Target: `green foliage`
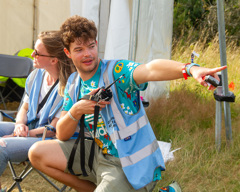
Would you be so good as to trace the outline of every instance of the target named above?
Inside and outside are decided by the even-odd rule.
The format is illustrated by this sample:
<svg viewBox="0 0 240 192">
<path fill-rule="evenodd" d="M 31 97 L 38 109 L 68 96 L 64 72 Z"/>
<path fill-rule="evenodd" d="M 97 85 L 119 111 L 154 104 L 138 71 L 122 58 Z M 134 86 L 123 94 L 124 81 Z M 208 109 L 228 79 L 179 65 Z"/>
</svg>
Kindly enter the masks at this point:
<svg viewBox="0 0 240 192">
<path fill-rule="evenodd" d="M 202 21 L 203 20 L 207 10 L 206 11 L 205 1 L 199 0 L 175 0 L 174 5 L 174 22 L 173 24 L 174 38 L 178 38 L 184 34 L 188 34 L 188 30 L 189 32 L 192 28 L 196 29 L 199 29 L 199 27 Z"/>
<path fill-rule="evenodd" d="M 201 1 L 189 0 L 176 0 L 174 4 L 174 26 L 177 30 L 178 29 L 182 26 L 186 27 L 186 29 L 190 29 L 192 26 L 197 27 L 200 21 L 203 17 L 203 15 L 205 11 L 203 7 L 203 5 Z"/>
<path fill-rule="evenodd" d="M 216 0 L 174 0 L 174 8 L 173 31 L 173 41 L 182 41 L 181 43 L 184 45 L 185 40 L 190 38 L 192 42 L 196 42 L 200 39 L 205 39 L 206 44 L 213 40 L 216 36 L 218 32 L 217 7 Z M 224 6 L 225 4 L 225 27 L 227 35 L 226 38 L 228 40 L 234 41 L 238 46 L 240 42 L 240 0 L 226 0 Z"/>
</svg>

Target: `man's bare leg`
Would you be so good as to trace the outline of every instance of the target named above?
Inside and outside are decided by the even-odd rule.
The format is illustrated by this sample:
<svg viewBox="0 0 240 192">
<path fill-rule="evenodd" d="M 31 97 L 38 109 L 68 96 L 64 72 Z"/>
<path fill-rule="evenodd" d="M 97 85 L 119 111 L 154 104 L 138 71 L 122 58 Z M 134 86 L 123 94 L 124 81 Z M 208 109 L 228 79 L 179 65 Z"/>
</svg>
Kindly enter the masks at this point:
<svg viewBox="0 0 240 192">
<path fill-rule="evenodd" d="M 89 181 L 80 179 L 76 176 L 63 172 L 66 168 L 67 162 L 67 160 L 60 146 L 57 141 L 51 140 L 47 141 L 41 141 L 36 143 L 30 148 L 29 153 L 28 155 L 32 165 L 34 167 L 47 175 L 64 184 L 71 187 L 80 192 L 92 192 L 96 188 L 95 184 Z"/>
</svg>

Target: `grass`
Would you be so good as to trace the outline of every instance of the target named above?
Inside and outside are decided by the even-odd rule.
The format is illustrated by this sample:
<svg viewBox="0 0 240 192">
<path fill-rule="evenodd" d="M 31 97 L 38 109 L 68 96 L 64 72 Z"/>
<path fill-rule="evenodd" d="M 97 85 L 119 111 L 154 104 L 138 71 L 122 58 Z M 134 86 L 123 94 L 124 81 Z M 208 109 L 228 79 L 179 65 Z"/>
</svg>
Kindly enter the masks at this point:
<svg viewBox="0 0 240 192">
<path fill-rule="evenodd" d="M 239 167 L 240 161 L 240 131 L 239 127 L 240 119 L 239 86 L 239 67 L 240 53 L 239 48 L 229 43 L 227 47 L 228 77 L 228 83 L 234 82 L 236 88 L 232 90 L 236 96 L 236 102 L 230 104 L 231 110 L 231 117 L 233 142 L 230 147 L 225 135 L 224 116 L 223 117 L 221 137 L 221 151 L 216 150 L 215 141 L 215 101 L 213 97 L 213 92 L 197 84 L 194 79 L 172 81 L 170 87 L 170 95 L 168 99 L 161 98 L 154 102 L 148 109 L 148 115 L 158 139 L 169 142 L 171 140 L 173 149 L 182 148 L 174 153 L 175 159 L 166 164 L 166 171 L 162 173 L 163 179 L 158 184 L 155 191 L 162 186 L 166 185 L 173 180 L 177 180 L 180 184 L 184 192 L 226 192 L 231 191 L 236 192 L 240 191 L 240 171 Z M 201 55 L 199 58 L 195 58 L 195 62 L 207 67 L 215 67 L 220 66 L 220 54 L 216 38 L 209 46 L 205 47 L 200 43 L 193 44 L 188 47 L 182 47 L 176 43 L 173 52 L 172 59 L 186 63 L 190 61 L 190 55 L 193 50 Z"/>
<path fill-rule="evenodd" d="M 240 101 L 238 97 L 240 92 L 239 85 L 240 79 L 239 72 L 240 49 L 232 44 L 228 43 L 227 49 L 228 73 L 228 83 L 235 82 L 235 88 L 233 91 L 236 96 L 236 102 L 230 104 L 231 110 L 232 130 L 233 142 L 231 146 L 227 145 L 225 134 L 224 121 L 222 123 L 221 151 L 217 151 L 215 145 L 215 101 L 213 97 L 213 92 L 197 84 L 194 80 L 190 78 L 186 81 L 182 79 L 171 82 L 170 89 L 169 98 L 160 98 L 154 101 L 150 101 L 151 105 L 147 110 L 148 116 L 158 140 L 172 142 L 172 149 L 182 148 L 174 153 L 174 160 L 166 164 L 166 171 L 161 174 L 163 178 L 158 184 L 154 191 L 157 192 L 160 187 L 167 185 L 174 179 L 179 182 L 184 192 L 235 192 L 240 191 L 240 171 L 239 167 L 240 161 Z M 200 58 L 195 58 L 195 62 L 207 67 L 215 67 L 220 66 L 220 57 L 217 39 L 206 46 L 199 42 L 186 47 L 176 43 L 173 43 L 172 59 L 185 63 L 189 62 L 192 50 L 200 54 Z M 23 190 L 27 192 L 54 191 L 37 173 L 33 172 L 27 180 L 23 182 Z M 11 176 L 8 168 L 4 173 L 2 179 L 3 186 L 10 186 L 11 180 Z M 21 164 L 15 167 L 18 171 L 22 169 Z"/>
<path fill-rule="evenodd" d="M 232 126 L 233 132 L 233 143 L 232 147 L 227 147 L 226 142 L 224 126 L 223 124 L 222 137 L 222 143 L 220 152 L 217 151 L 215 147 L 215 101 L 212 99 L 207 100 L 206 98 L 202 99 L 193 92 L 189 92 L 191 91 L 184 89 L 172 91 L 168 99 L 160 99 L 154 103 L 154 110 L 149 107 L 148 112 L 149 118 L 155 131 L 157 138 L 167 142 L 172 141 L 172 149 L 182 148 L 174 153 L 175 158 L 174 161 L 168 162 L 166 165 L 166 171 L 162 173 L 163 179 L 159 183 L 157 188 L 166 185 L 173 180 L 177 180 L 181 185 L 184 192 L 204 191 L 208 192 L 229 191 L 239 191 L 240 184 L 239 179 L 240 173 L 239 168 L 240 158 L 240 140 L 238 124 L 239 126 L 239 120 L 233 118 Z"/>
</svg>

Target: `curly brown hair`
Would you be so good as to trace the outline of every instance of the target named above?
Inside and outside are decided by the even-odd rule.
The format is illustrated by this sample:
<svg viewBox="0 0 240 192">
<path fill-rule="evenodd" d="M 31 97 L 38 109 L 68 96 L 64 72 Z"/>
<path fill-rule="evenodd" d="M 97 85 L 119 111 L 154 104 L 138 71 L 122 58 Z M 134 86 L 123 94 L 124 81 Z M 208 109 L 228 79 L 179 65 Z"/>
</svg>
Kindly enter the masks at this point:
<svg viewBox="0 0 240 192">
<path fill-rule="evenodd" d="M 56 57 L 58 60 L 59 80 L 59 93 L 62 97 L 64 94 L 64 89 L 68 78 L 72 72 L 76 71 L 75 67 L 72 62 L 72 60 L 67 57 L 64 51 L 64 47 L 63 43 L 61 39 L 61 35 L 59 31 L 43 31 L 45 32 L 41 32 L 38 36 L 38 39 L 40 39 L 44 45 L 49 55 Z"/>
<path fill-rule="evenodd" d="M 76 15 L 74 15 L 66 20 L 61 26 L 60 29 L 60 31 L 62 38 L 63 43 L 66 49 L 69 50 L 70 43 L 72 43 L 76 40 L 81 41 L 79 42 L 83 41 L 83 43 L 85 43 L 90 40 L 96 40 L 97 34 L 97 29 L 94 22 L 83 17 Z"/>
</svg>

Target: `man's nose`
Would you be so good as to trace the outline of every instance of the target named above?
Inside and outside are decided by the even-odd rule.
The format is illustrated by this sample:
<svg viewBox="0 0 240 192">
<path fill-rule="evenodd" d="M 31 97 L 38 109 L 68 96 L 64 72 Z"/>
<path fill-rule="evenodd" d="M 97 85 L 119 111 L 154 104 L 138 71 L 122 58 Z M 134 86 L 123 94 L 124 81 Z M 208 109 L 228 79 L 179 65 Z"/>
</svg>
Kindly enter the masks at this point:
<svg viewBox="0 0 240 192">
<path fill-rule="evenodd" d="M 90 50 L 88 49 L 86 49 L 84 53 L 84 56 L 88 56 L 91 55 Z"/>
</svg>

